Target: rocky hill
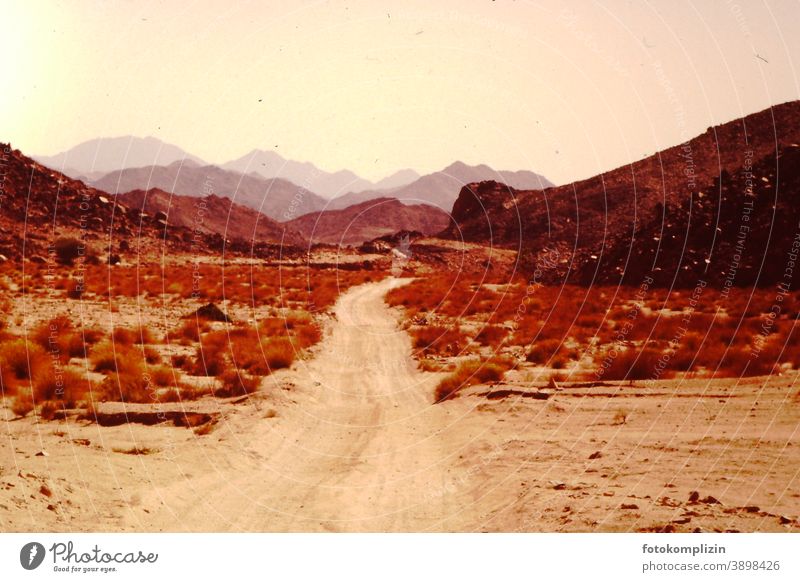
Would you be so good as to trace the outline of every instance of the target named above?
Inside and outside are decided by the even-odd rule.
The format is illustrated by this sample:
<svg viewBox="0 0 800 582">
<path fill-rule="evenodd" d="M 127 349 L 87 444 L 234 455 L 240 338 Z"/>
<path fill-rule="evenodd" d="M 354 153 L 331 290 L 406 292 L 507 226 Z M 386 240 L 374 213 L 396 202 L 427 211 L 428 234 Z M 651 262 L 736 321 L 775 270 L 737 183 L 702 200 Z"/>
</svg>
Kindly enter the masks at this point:
<svg viewBox="0 0 800 582">
<path fill-rule="evenodd" d="M 96 188 L 115 194 L 156 188 L 165 192 L 190 196 L 202 197 L 212 194 L 223 196 L 277 220 L 282 221 L 324 208 L 326 201 L 314 193 L 283 179 L 267 179 L 255 174 L 245 174 L 209 165 L 181 162 L 176 162 L 165 166 L 150 166 L 114 171 L 90 183 Z"/>
<path fill-rule="evenodd" d="M 354 245 L 401 231 L 414 231 L 428 235 L 438 233 L 449 224 L 448 214 L 436 208 L 425 205 L 406 205 L 393 198 L 379 198 L 348 207 L 344 209 L 310 213 L 286 223 L 287 227 L 297 230 L 305 237 L 313 242 L 321 242 L 335 244 Z"/>
<path fill-rule="evenodd" d="M 205 235 L 220 235 L 227 239 L 233 239 L 299 246 L 306 246 L 306 240 L 301 234 L 250 208 L 234 203 L 230 199 L 213 194 L 200 198 L 173 194 L 156 189 L 146 191 L 138 190 L 115 196 L 118 203 L 151 215 L 162 214 L 169 227 L 184 227 Z"/>
<path fill-rule="evenodd" d="M 453 209 L 453 220 L 442 236 L 520 248 L 523 269 L 554 282 L 569 282 L 638 285 L 648 276 L 660 285 L 694 286 L 700 279 L 722 286 L 778 283 L 800 221 L 800 194 L 798 146 L 800 142 L 800 102 L 790 102 L 710 129 L 696 138 L 642 160 L 583 181 L 544 190 L 517 190 L 496 182 L 473 183 L 463 188 Z"/>
<path fill-rule="evenodd" d="M 107 257 L 124 250 L 134 253 L 158 253 L 164 250 L 183 252 L 219 254 L 224 248 L 225 253 L 267 256 L 286 251 L 272 239 L 256 241 L 226 237 L 218 233 L 204 232 L 198 237 L 193 226 L 168 222 L 166 212 L 153 213 L 120 202 L 110 195 L 44 166 L 6 144 L 0 144 L 0 255 L 9 260 L 32 259 L 43 262 L 47 260 L 53 242 L 59 238 L 71 237 L 82 240 L 89 253 Z"/>
</svg>

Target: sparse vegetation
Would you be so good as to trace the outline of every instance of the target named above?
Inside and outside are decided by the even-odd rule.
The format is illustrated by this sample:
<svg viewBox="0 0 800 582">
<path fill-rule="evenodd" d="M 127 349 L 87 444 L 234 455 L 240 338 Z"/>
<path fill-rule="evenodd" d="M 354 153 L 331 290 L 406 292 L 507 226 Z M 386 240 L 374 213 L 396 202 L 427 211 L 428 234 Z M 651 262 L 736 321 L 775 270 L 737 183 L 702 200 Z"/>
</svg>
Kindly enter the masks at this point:
<svg viewBox="0 0 800 582">
<path fill-rule="evenodd" d="M 222 384 L 222 388 L 216 391 L 216 395 L 222 397 L 244 396 L 255 392 L 259 387 L 261 379 L 256 376 L 251 376 L 236 370 L 227 370 L 220 375 L 219 378 Z"/>
<path fill-rule="evenodd" d="M 483 362 L 478 359 L 471 359 L 460 363 L 454 372 L 440 381 L 435 390 L 435 403 L 455 397 L 460 390 L 473 385 L 501 381 L 504 375 L 512 366 L 510 361 L 499 358 L 492 358 L 491 360 Z"/>
<path fill-rule="evenodd" d="M 86 253 L 86 246 L 82 241 L 76 238 L 71 238 L 63 237 L 55 240 L 53 244 L 53 249 L 57 260 L 61 265 L 72 266 L 75 260 Z"/>
<path fill-rule="evenodd" d="M 34 404 L 31 392 L 28 390 L 19 390 L 16 397 L 12 400 L 11 411 L 18 417 L 24 417 L 34 410 Z"/>
</svg>

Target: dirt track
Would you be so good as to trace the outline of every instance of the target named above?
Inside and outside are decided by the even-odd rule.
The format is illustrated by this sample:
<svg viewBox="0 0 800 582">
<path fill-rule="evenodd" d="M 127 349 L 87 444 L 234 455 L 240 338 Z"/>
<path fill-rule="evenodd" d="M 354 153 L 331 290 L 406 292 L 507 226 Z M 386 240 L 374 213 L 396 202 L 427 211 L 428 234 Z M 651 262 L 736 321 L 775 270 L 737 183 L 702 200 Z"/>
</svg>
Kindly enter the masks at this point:
<svg viewBox="0 0 800 582">
<path fill-rule="evenodd" d="M 444 495 L 432 503 L 420 495 L 440 489 L 448 466 L 436 431 L 446 426 L 448 414 L 429 403 L 435 375 L 419 373 L 411 358 L 408 336 L 397 330 L 396 321 L 383 302 L 384 293 L 402 281 L 390 280 L 378 285 L 363 286 L 345 295 L 336 307 L 337 323 L 322 345 L 318 356 L 288 379 L 297 386 L 313 387 L 298 394 L 298 406 L 292 408 L 276 430 L 264 422 L 247 434 L 247 448 L 260 451 L 262 461 L 242 471 L 235 468 L 199 479 L 190 495 L 181 500 L 182 484 L 175 486 L 176 492 L 159 491 L 166 499 L 180 499 L 155 516 L 156 527 L 243 531 L 345 530 L 390 531 L 435 528 L 443 516 L 453 512 Z"/>
</svg>

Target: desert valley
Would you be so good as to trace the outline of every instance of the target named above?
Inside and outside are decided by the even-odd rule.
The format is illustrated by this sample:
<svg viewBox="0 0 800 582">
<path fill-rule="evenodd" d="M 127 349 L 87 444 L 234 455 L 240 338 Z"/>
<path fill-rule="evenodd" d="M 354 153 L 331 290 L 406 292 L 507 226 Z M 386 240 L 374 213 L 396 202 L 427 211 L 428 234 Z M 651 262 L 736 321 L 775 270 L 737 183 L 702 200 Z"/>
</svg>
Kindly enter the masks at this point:
<svg viewBox="0 0 800 582">
<path fill-rule="evenodd" d="M 587 180 L 557 186 L 533 171 L 501 171 L 457 162 L 427 176 L 405 169 L 373 183 L 347 171 L 329 173 L 261 150 L 217 166 L 153 138 L 94 140 L 54 157 L 0 146 L 0 379 L 4 433 L 0 443 L 0 527 L 4 531 L 604 531 L 656 532 L 800 531 L 800 102 L 789 102 L 712 128 L 686 142 Z"/>
</svg>

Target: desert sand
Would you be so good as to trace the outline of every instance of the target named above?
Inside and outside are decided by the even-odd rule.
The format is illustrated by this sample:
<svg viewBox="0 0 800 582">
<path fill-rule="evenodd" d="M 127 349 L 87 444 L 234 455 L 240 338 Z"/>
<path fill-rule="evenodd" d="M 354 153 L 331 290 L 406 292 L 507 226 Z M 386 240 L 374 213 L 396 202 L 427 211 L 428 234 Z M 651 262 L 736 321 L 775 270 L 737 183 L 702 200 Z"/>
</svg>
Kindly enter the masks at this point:
<svg viewBox="0 0 800 582">
<path fill-rule="evenodd" d="M 191 409 L 216 414 L 219 420 L 208 435 L 165 424 L 150 426 L 133 423 L 107 428 L 81 420 L 40 421 L 33 417 L 19 419 L 3 408 L 5 433 L 0 443 L 0 528 L 4 531 L 790 531 L 800 531 L 800 411 L 796 374 L 741 380 L 676 380 L 641 383 L 563 386 L 546 389 L 510 375 L 503 386 L 475 386 L 453 400 L 433 405 L 432 391 L 442 374 L 420 371 L 411 356 L 411 340 L 398 326 L 399 313 L 385 306 L 384 293 L 407 280 L 393 278 L 351 289 L 339 299 L 324 338 L 309 358 L 266 378 L 261 391 L 244 400 L 200 400 Z M 486 396 L 503 388 L 514 391 L 504 398 Z"/>
</svg>

